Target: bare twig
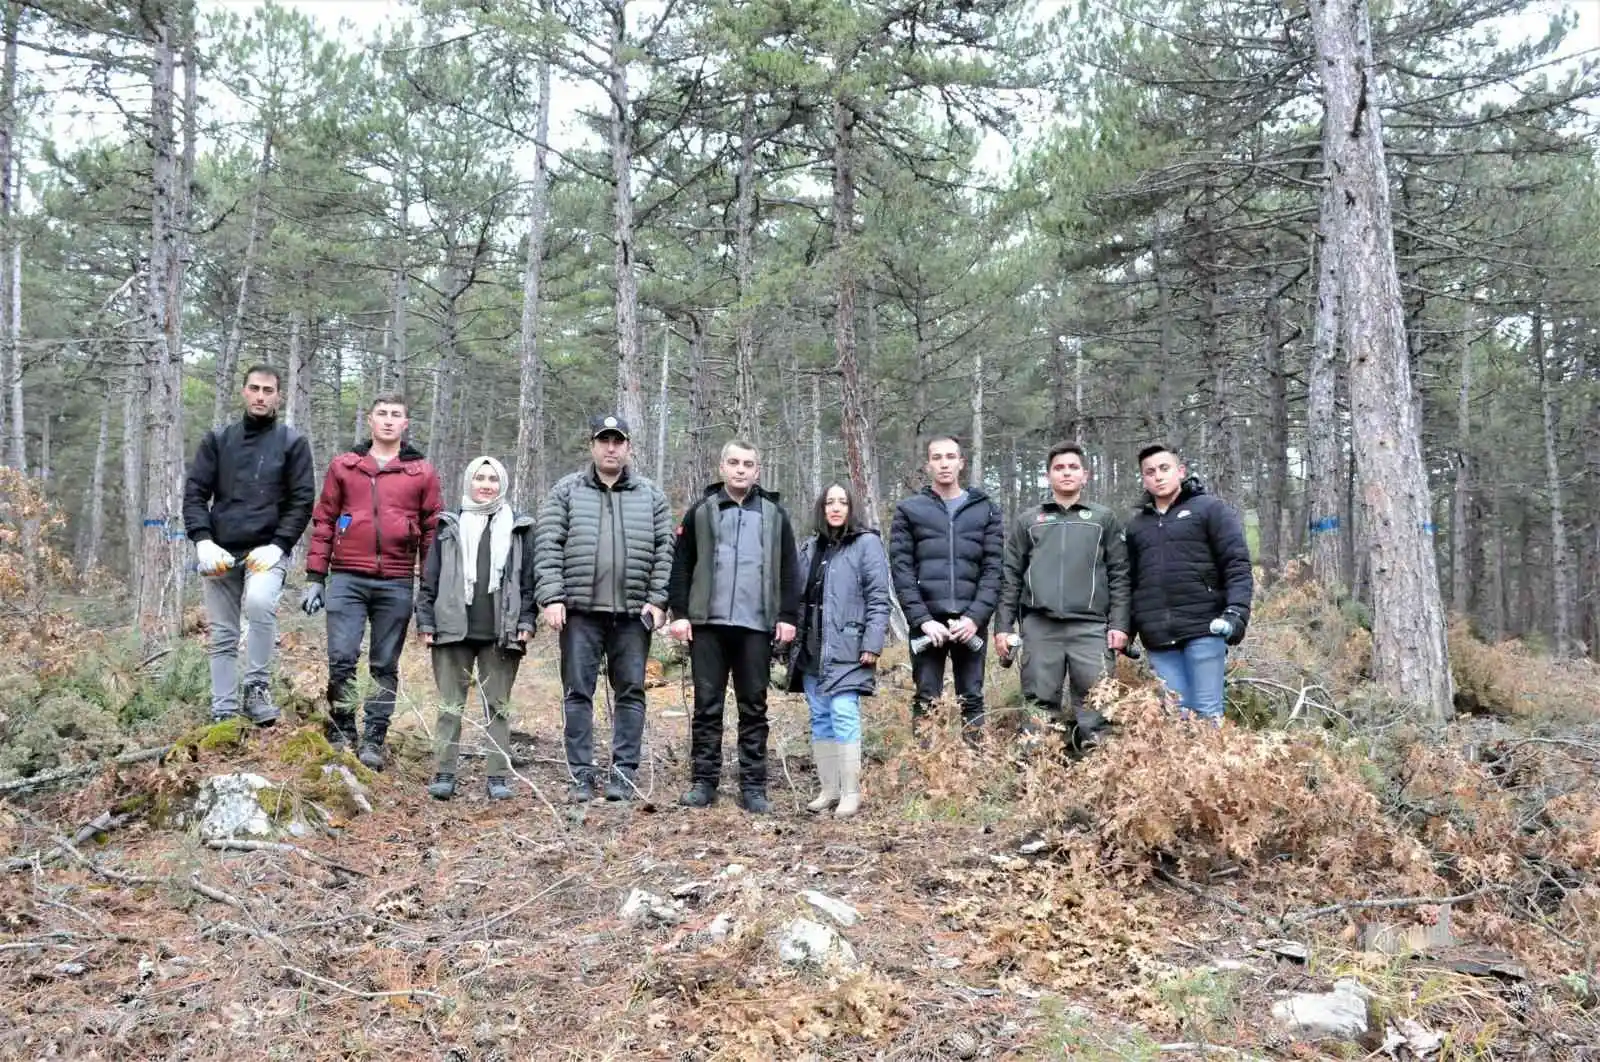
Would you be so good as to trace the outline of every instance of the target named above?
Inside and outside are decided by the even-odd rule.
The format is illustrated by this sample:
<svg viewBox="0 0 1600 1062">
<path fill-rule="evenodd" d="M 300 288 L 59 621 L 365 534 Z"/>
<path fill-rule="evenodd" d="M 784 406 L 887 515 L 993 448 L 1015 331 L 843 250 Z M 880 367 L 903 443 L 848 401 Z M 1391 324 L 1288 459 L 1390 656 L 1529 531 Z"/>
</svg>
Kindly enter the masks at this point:
<svg viewBox="0 0 1600 1062">
<path fill-rule="evenodd" d="M 581 871 L 567 875 L 544 889 L 489 918 L 473 929 L 473 935 L 486 933 L 489 929 L 517 913 L 540 899 L 544 898 L 587 871 Z"/>
<path fill-rule="evenodd" d="M 352 997 L 366 999 L 380 999 L 400 997 L 419 997 L 432 999 L 439 1002 L 448 1002 L 447 997 L 434 992 L 417 988 L 371 992 L 356 989 L 344 984 L 309 972 L 293 965 L 283 964 L 283 969 L 307 980 L 338 991 Z"/>
<path fill-rule="evenodd" d="M 268 852 L 298 855 L 318 864 L 353 876 L 366 877 L 367 873 L 329 859 L 315 852 L 297 845 L 286 843 L 225 838 L 208 840 L 206 846 L 215 850 L 249 852 Z"/>
<path fill-rule="evenodd" d="M 1217 895 L 1201 886 L 1158 868 L 1153 872 L 1156 878 L 1174 887 L 1215 904 L 1235 914 L 1264 922 L 1268 921 L 1249 910 L 1231 899 Z"/>
<path fill-rule="evenodd" d="M 1377 909 L 1390 909 L 1425 906 L 1447 906 L 1467 902 L 1494 892 L 1511 890 L 1511 886 L 1501 883 L 1496 883 L 1481 887 L 1468 893 L 1445 897 L 1409 897 L 1369 900 L 1347 901 L 1286 914 L 1279 920 L 1285 924 L 1295 924 L 1330 915 L 1354 910 Z"/>
<path fill-rule="evenodd" d="M 59 769 L 25 778 L 0 783 L 0 796 L 42 787 L 96 773 L 105 768 L 115 766 L 125 766 L 162 758 L 175 747 L 169 744 L 161 747 L 138 750 L 106 759 Z"/>
<path fill-rule="evenodd" d="M 108 810 L 79 829 L 71 839 L 73 845 L 83 844 L 101 833 L 109 832 L 125 824 L 135 817 L 131 814 L 117 815 Z M 65 854 L 58 844 L 48 849 L 41 849 L 28 856 L 13 858 L 6 863 L 5 868 L 8 872 L 17 872 L 48 864 Z"/>
</svg>

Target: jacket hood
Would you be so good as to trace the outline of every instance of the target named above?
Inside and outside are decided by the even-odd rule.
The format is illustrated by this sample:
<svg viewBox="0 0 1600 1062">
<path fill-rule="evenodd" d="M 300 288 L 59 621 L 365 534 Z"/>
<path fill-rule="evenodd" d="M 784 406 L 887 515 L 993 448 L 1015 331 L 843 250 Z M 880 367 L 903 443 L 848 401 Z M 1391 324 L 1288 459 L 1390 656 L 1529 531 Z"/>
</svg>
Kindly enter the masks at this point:
<svg viewBox="0 0 1600 1062">
<path fill-rule="evenodd" d="M 1201 480 L 1196 476 L 1191 474 L 1181 482 L 1179 493 L 1172 504 L 1177 505 L 1195 496 L 1202 495 L 1207 493 Z M 1147 491 L 1142 494 L 1142 508 L 1153 512 L 1155 508 L 1155 498 Z"/>
<path fill-rule="evenodd" d="M 397 456 L 401 460 L 425 460 L 424 453 L 408 442 L 402 442 Z M 368 439 L 361 442 L 352 447 L 349 452 L 362 456 L 366 456 L 372 448 L 372 441 Z"/>
<path fill-rule="evenodd" d="M 779 492 L 767 490 L 758 484 L 751 488 L 750 493 L 755 496 L 765 498 L 775 503 L 781 502 Z M 707 486 L 703 492 L 703 496 L 709 497 L 724 489 L 726 484 L 722 481 L 717 481 Z"/>
</svg>

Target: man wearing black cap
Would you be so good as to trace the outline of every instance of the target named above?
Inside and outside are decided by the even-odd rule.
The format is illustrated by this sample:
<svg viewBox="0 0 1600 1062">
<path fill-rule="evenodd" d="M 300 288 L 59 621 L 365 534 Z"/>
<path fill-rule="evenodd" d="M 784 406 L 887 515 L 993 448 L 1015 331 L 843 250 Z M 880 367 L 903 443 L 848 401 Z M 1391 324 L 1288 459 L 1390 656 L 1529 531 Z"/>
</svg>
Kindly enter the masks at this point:
<svg viewBox="0 0 1600 1062">
<path fill-rule="evenodd" d="M 540 507 L 535 534 L 536 595 L 546 623 L 559 634 L 564 695 L 564 735 L 566 759 L 573 780 L 567 800 L 578 804 L 594 799 L 593 702 L 602 658 L 606 661 L 612 697 L 613 722 L 611 767 L 605 789 L 606 800 L 629 800 L 637 793 L 634 779 L 640 759 L 645 707 L 645 668 L 652 631 L 663 622 L 673 551 L 672 519 L 665 496 L 655 484 L 630 472 L 629 424 L 616 415 L 591 419 L 591 466 L 558 480 Z"/>
</svg>

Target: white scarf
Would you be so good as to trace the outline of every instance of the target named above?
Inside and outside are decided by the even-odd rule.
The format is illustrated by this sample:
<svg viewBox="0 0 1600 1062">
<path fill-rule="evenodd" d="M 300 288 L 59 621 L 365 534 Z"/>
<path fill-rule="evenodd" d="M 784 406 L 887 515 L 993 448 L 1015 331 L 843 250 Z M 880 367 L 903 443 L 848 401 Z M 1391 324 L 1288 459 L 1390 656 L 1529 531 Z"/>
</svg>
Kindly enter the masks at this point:
<svg viewBox="0 0 1600 1062">
<path fill-rule="evenodd" d="M 509 557 L 514 516 L 505 500 L 509 489 L 504 466 L 493 457 L 483 456 L 470 461 L 465 471 L 459 520 L 465 603 L 470 606 L 476 591 L 477 557 L 483 532 L 487 526 L 490 535 L 491 563 L 490 594 L 498 594 Z M 473 475 L 482 465 L 487 465 L 499 476 L 500 494 L 490 502 L 476 502 L 472 496 Z"/>
</svg>

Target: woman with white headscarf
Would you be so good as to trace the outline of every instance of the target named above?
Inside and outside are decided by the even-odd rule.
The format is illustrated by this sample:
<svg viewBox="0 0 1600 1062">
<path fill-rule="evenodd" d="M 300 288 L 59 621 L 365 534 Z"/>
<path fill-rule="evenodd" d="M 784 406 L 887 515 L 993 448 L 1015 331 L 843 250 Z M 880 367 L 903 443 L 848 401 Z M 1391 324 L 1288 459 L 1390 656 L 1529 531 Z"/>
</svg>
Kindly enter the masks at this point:
<svg viewBox="0 0 1600 1062">
<path fill-rule="evenodd" d="M 507 500 L 509 484 L 502 463 L 484 455 L 467 463 L 460 509 L 441 514 L 437 534 L 426 561 L 416 603 L 417 628 L 424 643 L 430 647 L 440 702 L 435 773 L 428 789 L 432 797 L 445 801 L 454 796 L 464 702 L 475 671 L 487 718 L 488 749 L 486 781 L 489 799 L 500 800 L 513 796 L 508 780 L 510 735 L 509 695 L 525 649 L 535 630 L 534 559 L 531 538 L 534 518 L 515 516 Z"/>
</svg>

